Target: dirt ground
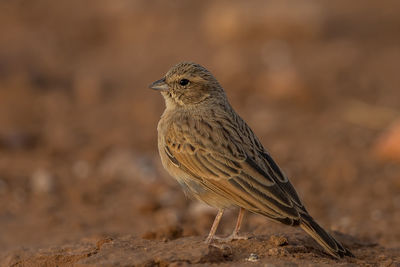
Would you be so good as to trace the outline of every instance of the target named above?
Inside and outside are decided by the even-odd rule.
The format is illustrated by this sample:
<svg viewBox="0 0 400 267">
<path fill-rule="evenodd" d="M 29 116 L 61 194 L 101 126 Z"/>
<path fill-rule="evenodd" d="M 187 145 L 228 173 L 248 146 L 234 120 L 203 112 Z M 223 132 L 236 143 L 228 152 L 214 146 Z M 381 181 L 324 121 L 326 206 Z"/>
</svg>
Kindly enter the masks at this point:
<svg viewBox="0 0 400 267">
<path fill-rule="evenodd" d="M 0 266 L 182 266 L 193 264 L 200 266 L 400 266 L 400 1 L 220 1 L 55 1 L 47 0 L 27 1 L 0 1 Z M 327 256 L 302 230 L 273 223 L 258 215 L 246 214 L 242 231 L 250 238 L 208 248 L 203 242 L 216 214 L 215 210 L 186 198 L 177 184 L 161 167 L 157 152 L 156 126 L 164 107 L 162 96 L 146 87 L 159 78 L 173 65 L 184 60 L 195 61 L 210 69 L 224 87 L 233 106 L 249 124 L 291 180 L 313 217 L 353 251 L 357 258 L 337 261 Z M 237 210 L 230 210 L 225 215 L 218 231 L 219 235 L 228 235 L 234 226 Z"/>
</svg>

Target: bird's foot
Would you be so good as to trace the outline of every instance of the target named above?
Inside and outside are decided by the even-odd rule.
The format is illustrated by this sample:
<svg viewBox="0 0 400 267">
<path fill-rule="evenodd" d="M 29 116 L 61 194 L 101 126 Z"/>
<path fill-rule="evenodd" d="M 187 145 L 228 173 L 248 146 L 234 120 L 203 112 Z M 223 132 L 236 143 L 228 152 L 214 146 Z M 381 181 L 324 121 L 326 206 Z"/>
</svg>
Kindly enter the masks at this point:
<svg viewBox="0 0 400 267">
<path fill-rule="evenodd" d="M 219 242 L 230 242 L 234 240 L 246 240 L 250 238 L 249 236 L 245 235 L 232 234 L 226 237 L 221 237 L 215 236 L 214 239 L 215 240 Z"/>
<path fill-rule="evenodd" d="M 216 243 L 211 243 L 210 242 L 209 247 L 214 247 L 224 251 L 230 251 L 231 254 L 232 252 L 232 247 L 226 244 Z"/>
</svg>

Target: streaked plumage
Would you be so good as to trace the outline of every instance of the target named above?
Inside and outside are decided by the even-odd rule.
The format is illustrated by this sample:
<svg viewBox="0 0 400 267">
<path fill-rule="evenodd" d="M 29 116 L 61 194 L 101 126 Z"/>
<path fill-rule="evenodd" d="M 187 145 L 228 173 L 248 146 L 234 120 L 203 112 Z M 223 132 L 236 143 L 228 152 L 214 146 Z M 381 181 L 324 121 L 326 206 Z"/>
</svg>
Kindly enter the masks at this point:
<svg viewBox="0 0 400 267">
<path fill-rule="evenodd" d="M 233 109 L 227 99 L 224 91 L 212 74 L 203 67 L 194 63 L 182 62 L 170 69 L 164 78 L 153 83 L 150 87 L 161 91 L 166 103 L 166 108 L 158 125 L 158 146 L 163 166 L 182 186 L 186 194 L 221 210 L 218 217 L 222 217 L 222 209 L 234 206 L 242 208 L 288 225 L 300 226 L 309 234 L 331 255 L 335 257 L 352 256 L 351 252 L 344 247 L 317 224 L 308 213 L 290 182 L 262 145 L 251 129 Z M 212 229 L 209 236 L 210 241 L 214 233 Z M 218 220 L 212 228 L 217 228 Z"/>
</svg>

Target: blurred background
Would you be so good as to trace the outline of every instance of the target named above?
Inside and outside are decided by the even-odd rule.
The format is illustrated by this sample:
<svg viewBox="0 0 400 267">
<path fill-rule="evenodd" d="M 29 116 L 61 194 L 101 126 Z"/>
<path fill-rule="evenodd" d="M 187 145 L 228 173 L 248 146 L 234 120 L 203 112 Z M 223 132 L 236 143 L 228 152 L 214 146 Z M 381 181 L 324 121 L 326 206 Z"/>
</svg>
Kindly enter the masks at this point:
<svg viewBox="0 0 400 267">
<path fill-rule="evenodd" d="M 150 83 L 162 77 L 171 66 L 181 61 L 194 61 L 208 68 L 217 78 L 225 89 L 233 107 L 246 120 L 292 181 L 312 215 L 326 227 L 389 247 L 400 246 L 400 30 L 399 1 L 131 1 L 57 1 L 45 0 L 29 1 L 0 1 L 0 250 L 59 243 L 90 236 L 131 234 L 147 238 L 169 238 L 173 235 L 206 235 L 217 211 L 186 199 L 175 181 L 164 172 L 158 159 L 156 126 L 165 105 L 160 94 L 147 88 Z M 280 227 L 259 216 L 249 214 L 245 219 L 244 231 L 259 234 L 271 227 Z M 229 234 L 234 224 L 237 211 L 230 211 L 224 219 L 220 234 Z"/>
</svg>

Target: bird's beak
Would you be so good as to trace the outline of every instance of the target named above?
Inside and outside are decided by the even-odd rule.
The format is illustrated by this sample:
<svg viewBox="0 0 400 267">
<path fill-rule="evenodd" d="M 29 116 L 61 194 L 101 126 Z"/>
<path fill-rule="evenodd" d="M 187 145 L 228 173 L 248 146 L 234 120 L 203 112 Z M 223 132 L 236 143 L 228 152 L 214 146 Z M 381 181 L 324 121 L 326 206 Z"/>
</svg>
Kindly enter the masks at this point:
<svg viewBox="0 0 400 267">
<path fill-rule="evenodd" d="M 163 78 L 161 79 L 156 81 L 152 83 L 149 87 L 150 88 L 156 90 L 166 91 L 169 90 L 169 87 L 167 83 L 165 82 L 165 78 Z"/>
</svg>

